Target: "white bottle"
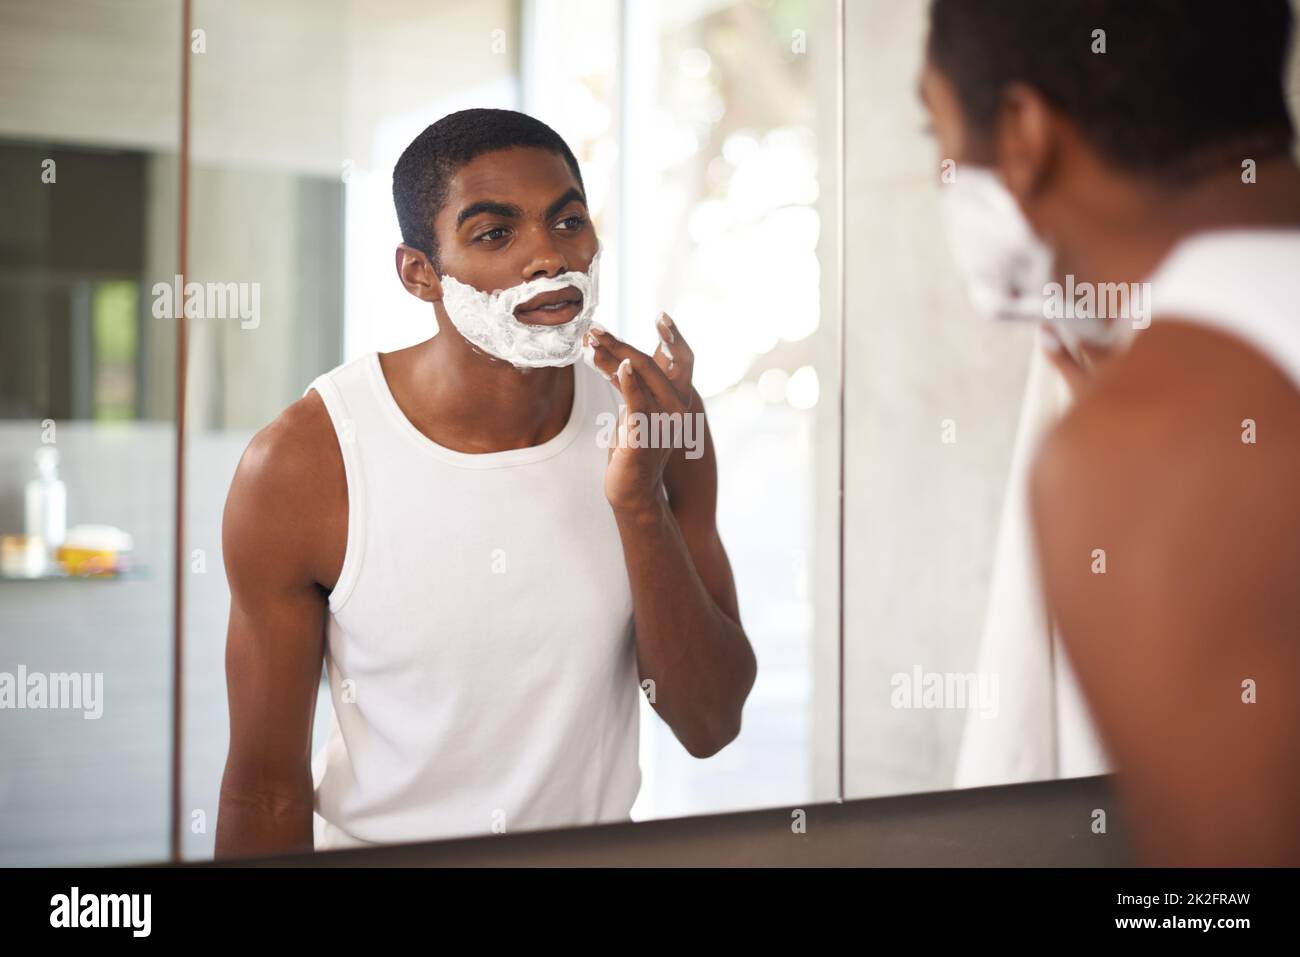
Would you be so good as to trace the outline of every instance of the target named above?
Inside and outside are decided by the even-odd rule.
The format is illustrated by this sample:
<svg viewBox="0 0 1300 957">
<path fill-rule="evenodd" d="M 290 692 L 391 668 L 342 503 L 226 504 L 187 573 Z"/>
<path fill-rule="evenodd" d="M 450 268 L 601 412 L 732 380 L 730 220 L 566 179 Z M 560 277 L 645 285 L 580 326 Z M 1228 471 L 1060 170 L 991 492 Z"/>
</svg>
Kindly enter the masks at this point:
<svg viewBox="0 0 1300 957">
<path fill-rule="evenodd" d="M 59 453 L 55 447 L 47 445 L 38 449 L 35 454 L 37 476 L 27 483 L 25 502 L 26 536 L 40 538 L 47 561 L 52 561 L 55 550 L 63 543 L 66 535 L 66 486 L 58 477 Z"/>
</svg>

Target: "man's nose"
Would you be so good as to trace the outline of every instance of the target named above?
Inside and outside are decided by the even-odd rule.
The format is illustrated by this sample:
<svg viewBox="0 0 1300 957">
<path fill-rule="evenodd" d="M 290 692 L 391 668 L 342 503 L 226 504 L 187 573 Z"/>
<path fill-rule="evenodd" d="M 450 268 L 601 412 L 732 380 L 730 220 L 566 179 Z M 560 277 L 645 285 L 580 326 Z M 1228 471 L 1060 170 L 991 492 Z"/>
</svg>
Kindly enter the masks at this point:
<svg viewBox="0 0 1300 957">
<path fill-rule="evenodd" d="M 538 238 L 530 252 L 530 256 L 524 268 L 524 278 L 528 280 L 558 276 L 567 270 L 567 262 L 564 255 L 556 246 L 552 238 L 548 235 L 544 238 Z"/>
</svg>

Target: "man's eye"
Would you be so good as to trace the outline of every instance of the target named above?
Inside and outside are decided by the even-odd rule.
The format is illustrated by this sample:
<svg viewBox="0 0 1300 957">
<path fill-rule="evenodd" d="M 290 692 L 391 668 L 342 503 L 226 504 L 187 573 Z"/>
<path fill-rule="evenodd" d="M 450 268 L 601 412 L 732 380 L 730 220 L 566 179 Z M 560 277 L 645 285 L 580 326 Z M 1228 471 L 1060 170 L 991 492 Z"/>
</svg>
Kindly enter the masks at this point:
<svg viewBox="0 0 1300 957">
<path fill-rule="evenodd" d="M 580 229 L 585 223 L 585 217 L 576 214 L 560 221 L 558 225 L 568 230 L 573 230 Z"/>
<path fill-rule="evenodd" d="M 497 227 L 484 232 L 479 235 L 476 241 L 485 242 L 492 242 L 497 240 L 503 238 L 506 232 L 505 228 L 501 227 Z"/>
</svg>

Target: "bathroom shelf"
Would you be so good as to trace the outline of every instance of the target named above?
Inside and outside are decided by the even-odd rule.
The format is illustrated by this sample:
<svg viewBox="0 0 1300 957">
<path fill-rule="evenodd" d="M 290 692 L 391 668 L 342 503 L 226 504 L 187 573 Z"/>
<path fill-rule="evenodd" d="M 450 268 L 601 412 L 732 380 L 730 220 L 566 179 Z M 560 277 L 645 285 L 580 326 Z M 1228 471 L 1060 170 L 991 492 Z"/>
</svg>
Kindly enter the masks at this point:
<svg viewBox="0 0 1300 957">
<path fill-rule="evenodd" d="M 38 576 L 23 576 L 7 575 L 0 571 L 0 582 L 9 583 L 82 582 L 115 582 L 143 580 L 148 578 L 147 568 L 143 566 L 134 566 L 129 569 L 119 573 L 108 575 L 70 575 L 62 572 L 54 573 L 45 573 Z"/>
</svg>

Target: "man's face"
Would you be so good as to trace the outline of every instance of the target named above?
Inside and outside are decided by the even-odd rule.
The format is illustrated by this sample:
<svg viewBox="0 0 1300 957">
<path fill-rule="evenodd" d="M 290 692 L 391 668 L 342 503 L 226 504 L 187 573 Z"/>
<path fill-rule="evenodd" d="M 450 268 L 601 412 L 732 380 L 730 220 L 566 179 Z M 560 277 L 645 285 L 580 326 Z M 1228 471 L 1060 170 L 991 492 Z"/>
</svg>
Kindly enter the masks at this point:
<svg viewBox="0 0 1300 957">
<path fill-rule="evenodd" d="M 538 278 L 553 277 L 568 271 L 587 272 L 599 244 L 578 182 L 562 157 L 547 150 L 535 148 L 509 148 L 480 155 L 456 172 L 450 182 L 446 202 L 433 221 L 442 273 L 483 291 L 492 292 Z M 522 322 L 557 326 L 576 317 L 582 306 L 581 295 L 572 287 L 545 294 L 520 304 L 514 316 Z"/>
<path fill-rule="evenodd" d="M 972 142 L 972 137 L 968 134 L 961 108 L 951 81 L 927 58 L 922 70 L 919 88 L 920 96 L 929 116 L 941 159 L 951 159 L 959 165 L 966 163 L 985 165 L 991 161 L 987 144 Z"/>
<path fill-rule="evenodd" d="M 982 132 L 968 123 L 951 78 L 927 57 L 919 81 L 919 94 L 929 116 L 941 160 L 952 160 L 959 166 L 983 167 L 993 171 L 1015 198 L 1030 225 L 1039 236 L 1057 236 L 1061 157 L 1069 150 L 1060 144 L 1076 142 L 1067 138 L 1065 127 L 1042 95 L 1023 84 L 1010 84 L 1003 92 L 995 131 Z"/>
</svg>

